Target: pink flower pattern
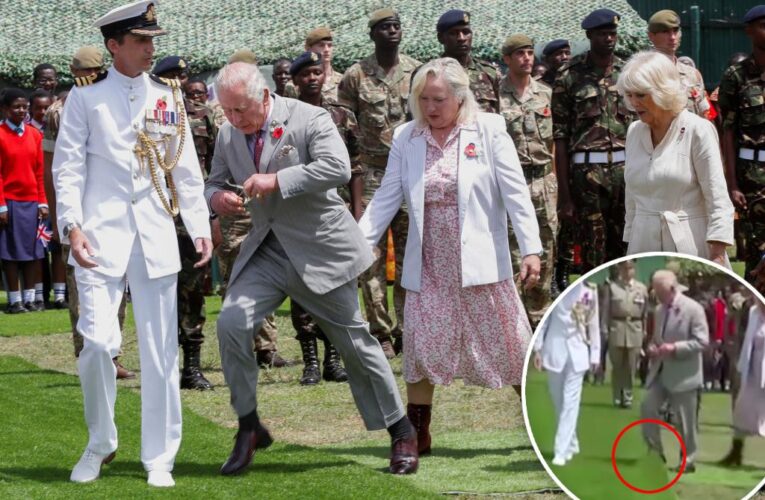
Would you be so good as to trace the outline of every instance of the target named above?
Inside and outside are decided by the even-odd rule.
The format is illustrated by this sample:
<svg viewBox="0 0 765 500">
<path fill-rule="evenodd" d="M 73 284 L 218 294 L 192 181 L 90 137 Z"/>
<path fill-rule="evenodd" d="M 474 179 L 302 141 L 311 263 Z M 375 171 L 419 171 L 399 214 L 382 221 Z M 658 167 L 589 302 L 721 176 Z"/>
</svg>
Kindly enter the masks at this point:
<svg viewBox="0 0 765 500">
<path fill-rule="evenodd" d="M 459 126 L 452 131 L 442 149 L 432 137 L 428 127 L 413 132 L 426 138 L 427 148 L 424 182 L 425 188 L 421 288 L 420 292 L 407 291 L 404 313 L 404 379 L 411 384 L 427 378 L 433 384 L 448 385 L 456 378 L 462 378 L 465 384 L 494 388 L 521 384 L 523 364 L 532 332 L 513 280 L 463 288 L 461 282 L 460 230 L 458 208 L 458 184 Z"/>
</svg>

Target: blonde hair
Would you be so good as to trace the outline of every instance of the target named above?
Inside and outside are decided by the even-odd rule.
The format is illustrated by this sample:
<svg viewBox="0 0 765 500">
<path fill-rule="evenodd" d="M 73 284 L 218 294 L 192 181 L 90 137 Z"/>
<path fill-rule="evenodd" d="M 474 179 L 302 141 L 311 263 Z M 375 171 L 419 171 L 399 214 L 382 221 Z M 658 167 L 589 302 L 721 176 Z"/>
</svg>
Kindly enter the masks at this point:
<svg viewBox="0 0 765 500">
<path fill-rule="evenodd" d="M 674 63 L 666 55 L 653 51 L 642 51 L 632 56 L 622 70 L 617 83 L 617 90 L 623 98 L 627 92 L 650 95 L 654 103 L 661 108 L 678 114 L 685 108 L 687 101 L 687 90 Z M 624 99 L 628 109 L 633 110 L 628 99 Z"/>
<path fill-rule="evenodd" d="M 470 123 L 476 120 L 479 109 L 477 102 L 470 88 L 469 76 L 459 62 L 452 58 L 439 58 L 425 64 L 418 69 L 413 80 L 408 101 L 413 118 L 418 125 L 422 126 L 427 124 L 419 103 L 419 98 L 424 89 L 428 77 L 441 78 L 447 83 L 453 94 L 461 104 L 457 116 L 457 123 L 461 124 Z"/>
</svg>

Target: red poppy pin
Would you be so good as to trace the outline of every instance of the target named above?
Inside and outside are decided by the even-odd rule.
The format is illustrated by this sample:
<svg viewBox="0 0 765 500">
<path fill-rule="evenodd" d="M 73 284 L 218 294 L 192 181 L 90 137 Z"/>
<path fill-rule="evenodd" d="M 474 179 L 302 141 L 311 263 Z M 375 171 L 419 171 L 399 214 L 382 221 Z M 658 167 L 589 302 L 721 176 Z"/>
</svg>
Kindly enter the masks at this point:
<svg viewBox="0 0 765 500">
<path fill-rule="evenodd" d="M 464 151 L 465 156 L 469 158 L 474 158 L 478 157 L 479 153 L 478 149 L 474 143 L 469 143 L 466 147 Z"/>
<path fill-rule="evenodd" d="M 272 137 L 277 140 L 279 139 L 283 136 L 284 132 L 284 128 L 277 122 L 276 121 L 272 121 L 270 125 L 270 132 Z"/>
<path fill-rule="evenodd" d="M 158 99 L 156 103 L 156 108 L 163 111 L 167 109 L 167 103 L 165 97 Z"/>
<path fill-rule="evenodd" d="M 692 98 L 695 99 L 699 96 L 699 92 L 696 88 L 692 88 L 694 89 L 691 89 L 691 93 L 690 93 Z"/>
<path fill-rule="evenodd" d="M 549 107 L 545 107 L 543 110 L 543 116 L 548 117 L 550 116 L 551 112 Z"/>
</svg>

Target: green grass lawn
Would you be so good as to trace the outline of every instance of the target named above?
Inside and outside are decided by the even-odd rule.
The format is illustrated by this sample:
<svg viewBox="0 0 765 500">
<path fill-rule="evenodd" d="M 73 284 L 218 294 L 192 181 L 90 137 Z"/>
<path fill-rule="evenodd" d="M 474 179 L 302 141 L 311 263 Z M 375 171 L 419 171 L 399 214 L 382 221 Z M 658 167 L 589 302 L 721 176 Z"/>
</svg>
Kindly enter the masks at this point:
<svg viewBox="0 0 765 500">
<path fill-rule="evenodd" d="M 639 498 L 644 495 L 631 491 L 619 481 L 611 465 L 611 451 L 614 441 L 621 430 L 639 418 L 639 408 L 642 390 L 636 390 L 635 404 L 632 410 L 620 410 L 612 408 L 610 386 L 592 386 L 585 383 L 578 425 L 578 435 L 582 452 L 564 467 L 551 466 L 554 473 L 576 495 L 586 499 Z M 765 441 L 750 439 L 745 450 L 744 466 L 735 469 L 723 468 L 716 465 L 729 449 L 732 434 L 729 395 L 720 393 L 705 393 L 702 397 L 699 445 L 696 474 L 685 474 L 673 488 L 651 498 L 742 498 L 762 479 L 765 468 Z M 655 454 L 648 454 L 637 425 L 626 433 L 620 442 L 617 451 L 617 465 L 624 478 L 635 486 L 644 489 L 656 489 L 668 483 L 674 476 Z M 554 414 L 549 396 L 545 374 L 532 370 L 529 374 L 526 388 L 528 416 L 536 442 L 546 460 L 551 462 L 555 428 Z M 667 431 L 662 431 L 662 437 L 670 467 L 678 465 L 679 446 L 677 440 Z"/>
</svg>

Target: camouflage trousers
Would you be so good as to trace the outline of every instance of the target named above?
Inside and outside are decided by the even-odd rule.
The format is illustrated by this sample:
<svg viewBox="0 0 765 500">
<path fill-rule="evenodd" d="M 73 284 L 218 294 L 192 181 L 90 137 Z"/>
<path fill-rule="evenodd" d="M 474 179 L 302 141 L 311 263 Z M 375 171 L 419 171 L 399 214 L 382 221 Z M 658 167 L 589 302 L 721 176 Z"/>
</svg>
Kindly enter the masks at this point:
<svg viewBox="0 0 765 500">
<path fill-rule="evenodd" d="M 220 221 L 223 240 L 221 244 L 216 250 L 222 281 L 220 291 L 221 296 L 225 297 L 226 287 L 235 261 L 240 249 L 242 242 L 251 228 L 251 219 L 248 213 L 247 215 L 237 217 L 220 217 Z M 274 313 L 266 316 L 259 331 L 254 334 L 254 350 L 259 351 L 276 351 L 277 330 Z"/>
<path fill-rule="evenodd" d="M 394 217 L 390 226 L 392 232 L 395 257 L 395 277 L 393 293 L 393 303 L 395 311 L 395 324 L 388 305 L 386 265 L 386 259 L 388 247 L 388 239 L 386 231 L 377 246 L 381 253 L 381 257 L 375 261 L 369 269 L 361 275 L 360 282 L 367 320 L 369 324 L 371 334 L 380 340 L 384 340 L 391 336 L 396 337 L 402 336 L 405 298 L 405 291 L 401 286 L 401 275 L 409 221 L 407 208 L 403 203 L 401 208 Z M 368 205 L 380 184 L 385 172 L 382 168 L 367 166 L 365 174 L 363 202 L 364 209 Z"/>
<path fill-rule="evenodd" d="M 516 284 L 533 330 L 538 325 L 552 301 L 550 289 L 551 289 L 553 272 L 556 260 L 556 238 L 558 229 L 557 208 L 557 179 L 551 165 L 541 166 L 524 167 L 524 171 L 539 226 L 543 250 L 541 261 L 541 267 L 540 280 L 534 288 L 526 290 L 520 282 L 519 277 L 521 262 L 520 250 L 511 223 L 508 225 L 509 241 L 511 252 L 513 268 L 516 274 Z"/>
<path fill-rule="evenodd" d="M 571 191 L 581 229 L 580 233 L 582 246 L 582 273 L 586 272 L 604 263 L 625 255 L 627 246 L 623 239 L 623 234 L 625 219 L 624 176 L 624 163 L 602 164 L 588 163 L 590 164 L 571 164 Z"/>
<path fill-rule="evenodd" d="M 181 262 L 181 269 L 178 274 L 177 289 L 177 297 L 179 336 L 179 346 L 184 347 L 194 345 L 201 345 L 204 341 L 203 328 L 206 321 L 205 306 L 204 285 L 210 273 L 210 266 L 206 265 L 202 269 L 193 268 L 198 258 L 194 243 L 179 218 L 175 222 Z"/>
<path fill-rule="evenodd" d="M 747 213 L 741 213 L 741 219 L 739 225 L 739 239 L 744 239 L 746 247 L 745 252 L 746 256 L 745 263 L 745 279 L 753 284 L 750 273 L 758 264 L 765 250 L 765 202 L 765 164 L 746 160 L 738 159 L 736 166 L 736 176 L 739 189 L 744 193 L 747 203 Z"/>
<path fill-rule="evenodd" d="M 68 302 L 70 322 L 71 323 L 74 352 L 75 357 L 78 357 L 83 348 L 83 337 L 77 330 L 77 325 L 79 318 L 79 297 L 74 272 L 74 267 L 67 264 L 70 252 L 70 245 L 62 245 L 62 258 L 66 266 L 66 279 L 68 294 Z M 122 332 L 126 314 L 126 294 L 123 295 L 118 311 L 118 320 L 120 329 Z"/>
</svg>

